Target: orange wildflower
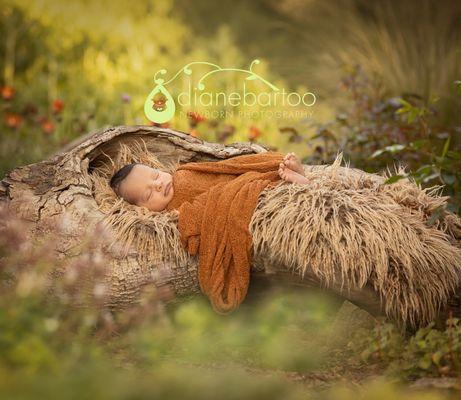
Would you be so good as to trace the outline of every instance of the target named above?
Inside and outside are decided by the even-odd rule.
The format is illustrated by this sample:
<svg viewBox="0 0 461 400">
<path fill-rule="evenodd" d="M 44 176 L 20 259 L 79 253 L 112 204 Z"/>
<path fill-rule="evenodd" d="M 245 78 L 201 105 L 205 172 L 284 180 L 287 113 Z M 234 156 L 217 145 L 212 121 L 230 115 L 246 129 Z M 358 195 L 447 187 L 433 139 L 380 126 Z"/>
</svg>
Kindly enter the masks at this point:
<svg viewBox="0 0 461 400">
<path fill-rule="evenodd" d="M 21 115 L 14 113 L 6 113 L 4 117 L 5 122 L 8 127 L 17 129 L 22 123 L 23 119 Z"/>
<path fill-rule="evenodd" d="M 51 134 L 54 132 L 55 128 L 55 126 L 53 122 L 47 119 L 46 119 L 41 122 L 41 126 L 42 130 L 45 134 Z"/>
<path fill-rule="evenodd" d="M 204 121 L 206 121 L 206 117 L 197 112 L 189 111 L 187 114 L 188 118 L 190 118 L 193 122 L 198 123 Z"/>
<path fill-rule="evenodd" d="M 248 136 L 249 140 L 254 140 L 258 138 L 262 133 L 260 129 L 253 125 L 250 128 Z"/>
<path fill-rule="evenodd" d="M 15 90 L 13 87 L 6 85 L 4 86 L 2 86 L 0 90 L 1 95 L 4 100 L 10 100 L 14 98 L 15 94 Z"/>
<path fill-rule="evenodd" d="M 64 107 L 64 102 L 60 99 L 55 99 L 52 104 L 52 108 L 54 113 L 60 113 Z"/>
</svg>

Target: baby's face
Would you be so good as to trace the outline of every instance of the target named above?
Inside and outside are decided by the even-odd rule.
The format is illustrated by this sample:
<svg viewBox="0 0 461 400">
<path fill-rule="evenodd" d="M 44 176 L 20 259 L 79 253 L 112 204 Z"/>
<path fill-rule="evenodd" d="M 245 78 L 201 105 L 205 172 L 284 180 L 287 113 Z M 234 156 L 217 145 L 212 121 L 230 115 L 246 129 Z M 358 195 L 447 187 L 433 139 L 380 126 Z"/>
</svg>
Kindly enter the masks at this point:
<svg viewBox="0 0 461 400">
<path fill-rule="evenodd" d="M 132 204 L 145 207 L 152 211 L 161 211 L 165 209 L 173 197 L 172 174 L 155 169 L 143 164 L 136 164 L 121 183 L 119 190 L 123 198 L 129 199 Z"/>
</svg>

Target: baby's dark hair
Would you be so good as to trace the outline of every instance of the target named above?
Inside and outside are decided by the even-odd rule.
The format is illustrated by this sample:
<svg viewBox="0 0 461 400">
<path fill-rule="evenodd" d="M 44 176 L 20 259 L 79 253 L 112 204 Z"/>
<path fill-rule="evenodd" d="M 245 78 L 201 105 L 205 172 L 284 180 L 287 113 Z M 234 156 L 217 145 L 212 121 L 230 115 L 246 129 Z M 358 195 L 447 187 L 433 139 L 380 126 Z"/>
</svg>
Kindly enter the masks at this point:
<svg viewBox="0 0 461 400">
<path fill-rule="evenodd" d="M 119 187 L 121 183 L 129 174 L 135 165 L 140 164 L 138 163 L 132 163 L 124 166 L 114 173 L 110 180 L 110 185 L 117 195 L 121 195 L 119 193 Z"/>
</svg>

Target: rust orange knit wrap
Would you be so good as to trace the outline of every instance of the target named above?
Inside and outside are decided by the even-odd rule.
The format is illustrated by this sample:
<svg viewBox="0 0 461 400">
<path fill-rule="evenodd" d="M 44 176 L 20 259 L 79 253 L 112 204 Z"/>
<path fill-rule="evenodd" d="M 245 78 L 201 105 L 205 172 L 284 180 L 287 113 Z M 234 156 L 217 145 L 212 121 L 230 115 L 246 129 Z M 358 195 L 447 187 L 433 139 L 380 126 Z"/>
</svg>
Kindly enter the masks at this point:
<svg viewBox="0 0 461 400">
<path fill-rule="evenodd" d="M 278 174 L 279 163 L 283 160 L 284 154 L 277 152 L 267 152 L 259 154 L 242 155 L 215 162 L 193 162 L 181 165 L 173 175 L 174 195 L 166 210 L 178 209 L 179 215 L 178 228 L 180 232 L 182 244 L 191 256 L 198 254 L 199 258 L 198 278 L 202 292 L 209 297 L 215 312 L 227 313 L 235 309 L 244 300 L 249 286 L 251 262 L 253 249 L 249 224 L 261 191 L 268 186 L 275 186 L 281 179 Z"/>
</svg>

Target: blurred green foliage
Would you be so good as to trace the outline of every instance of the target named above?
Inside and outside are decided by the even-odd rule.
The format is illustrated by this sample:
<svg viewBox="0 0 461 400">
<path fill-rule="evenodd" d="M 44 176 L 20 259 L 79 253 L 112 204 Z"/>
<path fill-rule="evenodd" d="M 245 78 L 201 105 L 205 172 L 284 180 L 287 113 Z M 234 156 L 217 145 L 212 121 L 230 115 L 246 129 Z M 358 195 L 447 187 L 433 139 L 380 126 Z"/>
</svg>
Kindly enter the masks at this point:
<svg viewBox="0 0 461 400">
<path fill-rule="evenodd" d="M 0 54 L 0 62 L 3 67 L 1 90 L 1 115 L 0 171 L 5 172 L 15 166 L 40 160 L 71 140 L 88 132 L 110 126 L 151 124 L 144 115 L 143 108 L 145 99 L 154 86 L 154 73 L 161 69 L 166 69 L 170 78 L 190 61 L 207 61 L 226 67 L 247 69 L 252 60 L 245 57 L 234 43 L 228 27 L 220 26 L 211 42 L 206 38 L 196 37 L 189 27 L 181 21 L 171 0 L 152 1 L 144 0 L 128 5 L 125 1 L 73 2 L 65 5 L 58 1 L 50 0 L 37 1 L 1 0 L 0 33 L 6 44 Z M 263 140 L 277 147 L 286 143 L 286 139 L 278 130 L 278 125 L 287 123 L 287 118 L 264 118 L 260 112 L 288 110 L 288 106 L 246 107 L 217 106 L 213 108 L 200 106 L 183 109 L 177 105 L 176 117 L 169 123 L 164 124 L 211 141 L 230 141 Z M 221 73 L 207 79 L 206 90 L 231 92 L 242 85 L 242 73 Z M 285 87 L 284 81 L 270 72 L 264 58 L 255 70 L 268 81 L 279 87 Z M 173 94 L 187 90 L 189 81 L 182 76 L 168 88 Z M 256 94 L 268 91 L 266 85 L 256 81 L 246 81 L 247 89 Z M 201 66 L 193 67 L 192 86 L 201 75 L 211 69 Z M 217 112 L 228 113 L 225 119 L 213 117 Z M 307 88 L 300 83 L 295 89 L 305 92 Z M 239 114 L 249 111 L 255 114 L 249 116 Z M 5 157 L 9 154 L 15 154 L 15 158 Z"/>
<path fill-rule="evenodd" d="M 436 376 L 459 375 L 461 368 L 461 326 L 458 319 L 451 316 L 446 320 L 446 330 L 434 329 L 434 321 L 420 329 L 407 340 L 399 333 L 394 325 L 381 321 L 377 323 L 372 332 L 358 332 L 355 339 L 348 344 L 354 351 L 359 352 L 364 361 L 379 360 L 386 363 L 388 372 L 391 376 L 402 377 L 410 379 L 426 376 Z M 363 339 L 357 340 L 358 336 Z"/>
<path fill-rule="evenodd" d="M 60 398 L 100 398 L 111 399 L 134 398 L 207 398 L 217 396 L 232 399 L 316 398 L 320 395 L 349 400 L 357 388 L 337 379 L 344 375 L 365 391 L 371 390 L 364 398 L 374 399 L 378 395 L 405 399 L 412 395 L 402 385 L 406 379 L 428 376 L 449 377 L 459 373 L 461 328 L 457 319 L 448 320 L 449 327 L 444 332 L 425 327 L 409 338 L 403 338 L 391 324 L 384 324 L 378 320 L 376 328 L 364 328 L 350 332 L 348 326 L 342 328 L 335 323 L 336 304 L 324 294 L 290 291 L 269 292 L 257 303 L 242 305 L 237 312 L 225 316 L 214 313 L 202 296 L 184 303 L 164 304 L 153 290 L 143 292 L 139 305 L 115 311 L 105 306 L 105 253 L 100 251 L 99 240 L 103 240 L 103 231 L 88 232 L 82 239 L 80 255 L 65 262 L 54 254 L 53 247 L 60 232 L 59 226 L 33 244 L 27 239 L 24 222 L 15 218 L 5 209 L 0 208 L 0 397 L 11 399 Z M 387 368 L 386 379 L 376 380 L 362 369 L 374 364 L 380 369 Z M 444 394 L 433 394 L 429 398 L 447 398 Z M 320 378 L 323 385 L 308 384 Z"/>
<path fill-rule="evenodd" d="M 329 161 L 340 146 L 354 166 L 372 172 L 386 168 L 396 160 L 407 164 L 413 177 L 424 185 L 444 184 L 446 195 L 452 196 L 450 208 L 459 211 L 459 164 L 460 160 L 459 109 L 461 102 L 459 90 L 461 28 L 454 23 L 461 14 L 461 8 L 443 0 L 435 8 L 432 2 L 425 0 L 415 7 L 408 2 L 391 1 L 383 3 L 349 0 L 340 4 L 336 2 L 301 2 L 260 0 L 249 5 L 242 2 L 224 2 L 217 6 L 203 0 L 190 4 L 179 0 L 141 1 L 129 7 L 122 1 L 62 4 L 52 0 L 37 1 L 1 0 L 0 32 L 5 42 L 0 59 L 2 65 L 0 171 L 6 172 L 16 166 L 40 160 L 81 134 L 110 125 L 149 123 L 141 113 L 146 94 L 152 89 L 154 72 L 164 67 L 171 75 L 190 61 L 205 60 L 224 66 L 247 68 L 251 59 L 264 57 L 257 72 L 278 86 L 293 90 L 313 90 L 320 98 L 308 118 L 264 118 L 264 114 L 238 115 L 240 111 L 262 112 L 261 107 L 231 109 L 227 107 L 180 109 L 174 120 L 165 124 L 210 141 L 231 142 L 246 140 L 263 142 L 275 149 L 297 152 L 307 162 Z M 237 74 L 218 74 L 206 84 L 213 90 L 233 91 L 243 79 Z M 242 40 L 250 36 L 262 44 L 259 55 Z M 215 112 L 233 111 L 230 117 L 216 119 L 211 115 Z M 294 70 L 284 70 L 279 57 L 284 57 Z M 296 53 L 292 47 L 295 42 L 307 51 Z M 337 96 L 338 80 L 347 96 Z M 186 90 L 187 82 L 183 81 L 174 90 Z M 225 14 L 235 17 L 226 23 L 221 19 Z M 251 88 L 256 93 L 266 89 L 260 85 Z M 214 16 L 205 25 L 201 23 L 206 15 Z M 252 24 L 245 16 L 248 12 L 253 15 Z M 283 111 L 277 106 L 263 111 Z M 278 74 L 270 71 L 267 59 Z M 280 43 L 275 39 L 280 36 L 286 39 Z M 198 75 L 207 70 L 197 68 Z"/>
<path fill-rule="evenodd" d="M 307 140 L 319 139 L 321 142 L 317 145 L 313 154 L 304 158 L 305 163 L 331 162 L 340 148 L 343 152 L 344 158 L 352 166 L 372 173 L 388 169 L 393 175 L 386 182 L 390 184 L 402 178 L 407 177 L 424 187 L 441 186 L 441 194 L 450 196 L 447 207 L 449 211 L 459 213 L 461 202 L 461 145 L 459 138 L 461 126 L 439 125 L 437 118 L 439 111 L 437 107 L 437 98 L 426 99 L 416 95 L 406 95 L 391 97 L 389 92 L 366 74 L 361 66 L 357 65 L 346 69 L 342 85 L 350 100 L 348 109 L 338 114 L 334 120 L 327 123 L 314 123 L 316 133 Z M 396 175 L 397 165 L 405 165 L 406 174 Z M 294 137 L 301 141 L 306 141 L 294 131 Z M 453 102 L 459 96 L 455 95 Z"/>
</svg>

